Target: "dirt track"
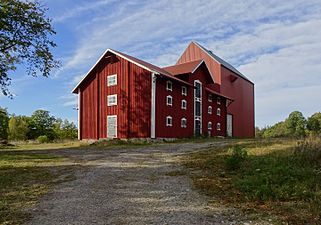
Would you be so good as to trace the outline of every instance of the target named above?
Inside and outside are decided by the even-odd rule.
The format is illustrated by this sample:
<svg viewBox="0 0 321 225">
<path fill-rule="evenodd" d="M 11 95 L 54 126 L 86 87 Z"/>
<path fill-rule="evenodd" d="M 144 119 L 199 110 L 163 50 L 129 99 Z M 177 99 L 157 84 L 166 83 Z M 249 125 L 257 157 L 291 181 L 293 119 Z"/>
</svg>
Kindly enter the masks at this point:
<svg viewBox="0 0 321 225">
<path fill-rule="evenodd" d="M 237 210 L 210 206 L 206 197 L 193 190 L 190 178 L 186 175 L 169 176 L 169 172 L 177 172 L 183 169 L 177 162 L 179 155 L 213 145 L 221 145 L 227 143 L 223 141 L 219 143 L 199 143 L 167 144 L 130 149 L 96 150 L 64 150 L 54 151 L 54 153 L 67 156 L 81 165 L 81 169 L 78 169 L 75 173 L 76 178 L 72 181 L 57 185 L 52 192 L 44 197 L 37 206 L 30 210 L 33 218 L 27 223 L 43 225 L 50 224 L 54 225 L 63 224 L 135 224 L 139 225 L 148 224 L 241 224 L 245 223 L 238 215 Z"/>
</svg>

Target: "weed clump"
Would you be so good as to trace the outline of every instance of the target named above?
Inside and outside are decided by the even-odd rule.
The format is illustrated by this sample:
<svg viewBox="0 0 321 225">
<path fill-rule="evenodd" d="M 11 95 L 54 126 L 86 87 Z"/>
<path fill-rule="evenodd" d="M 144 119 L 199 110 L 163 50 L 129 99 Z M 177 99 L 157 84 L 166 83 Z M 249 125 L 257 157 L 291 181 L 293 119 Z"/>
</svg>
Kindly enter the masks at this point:
<svg viewBox="0 0 321 225">
<path fill-rule="evenodd" d="M 231 170 L 235 170 L 240 168 L 242 163 L 247 157 L 247 150 L 244 148 L 238 145 L 236 145 L 228 150 L 229 155 L 230 154 L 226 159 L 226 164 L 228 169 Z"/>
</svg>

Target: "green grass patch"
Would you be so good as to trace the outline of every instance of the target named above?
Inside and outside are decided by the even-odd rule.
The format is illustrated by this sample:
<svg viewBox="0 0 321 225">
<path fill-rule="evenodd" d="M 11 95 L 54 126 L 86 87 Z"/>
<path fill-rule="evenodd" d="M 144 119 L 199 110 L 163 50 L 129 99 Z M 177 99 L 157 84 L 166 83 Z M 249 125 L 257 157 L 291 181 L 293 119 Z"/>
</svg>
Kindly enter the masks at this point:
<svg viewBox="0 0 321 225">
<path fill-rule="evenodd" d="M 192 170 L 191 174 L 196 188 L 209 195 L 214 197 L 224 204 L 240 207 L 249 215 L 266 216 L 269 218 L 277 218 L 278 221 L 286 222 L 290 224 L 317 224 L 321 219 L 321 181 L 320 164 L 313 163 L 301 154 L 296 154 L 297 140 L 254 140 L 238 141 L 237 147 L 233 146 L 210 149 L 190 154 L 184 159 L 184 165 Z"/>
<path fill-rule="evenodd" d="M 42 195 L 48 192 L 51 186 L 57 182 L 58 182 L 57 177 L 63 173 L 67 172 L 67 168 L 63 166 L 64 159 L 56 156 L 44 154 L 34 154 L 27 151 L 0 151 L 0 224 L 15 224 L 13 225 L 21 224 L 27 220 L 30 215 L 24 210 L 28 207 L 36 203 Z"/>
</svg>

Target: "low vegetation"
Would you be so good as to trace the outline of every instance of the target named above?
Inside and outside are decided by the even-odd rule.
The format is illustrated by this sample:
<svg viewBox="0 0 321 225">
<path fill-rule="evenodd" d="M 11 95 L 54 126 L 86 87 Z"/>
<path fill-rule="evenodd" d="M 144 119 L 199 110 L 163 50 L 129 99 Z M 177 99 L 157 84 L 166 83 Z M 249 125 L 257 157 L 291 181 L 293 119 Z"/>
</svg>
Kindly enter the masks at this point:
<svg viewBox="0 0 321 225">
<path fill-rule="evenodd" d="M 196 188 L 224 204 L 238 207 L 251 217 L 257 217 L 271 219 L 277 224 L 281 222 L 292 224 L 318 224 L 321 220 L 321 137 L 314 137 L 298 141 L 294 139 L 258 140 L 239 141 L 235 144 L 225 147 L 217 148 L 213 148 L 189 154 L 183 161 L 184 165 L 191 170 L 191 176 L 194 182 Z"/>
</svg>

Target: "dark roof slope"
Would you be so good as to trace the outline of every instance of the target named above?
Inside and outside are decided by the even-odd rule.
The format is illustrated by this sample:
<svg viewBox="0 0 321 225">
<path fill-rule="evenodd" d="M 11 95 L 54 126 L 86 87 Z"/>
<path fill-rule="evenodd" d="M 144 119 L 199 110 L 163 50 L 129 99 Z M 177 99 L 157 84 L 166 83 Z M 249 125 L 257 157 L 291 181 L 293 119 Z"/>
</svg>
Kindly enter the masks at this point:
<svg viewBox="0 0 321 225">
<path fill-rule="evenodd" d="M 202 60 L 194 60 L 196 61 L 186 62 L 188 63 L 179 64 L 171 66 L 166 67 L 162 68 L 173 75 L 177 75 L 181 74 L 192 73 L 199 67 L 202 62 L 205 62 Z"/>
<path fill-rule="evenodd" d="M 209 55 L 217 61 L 222 65 L 228 69 L 235 73 L 246 80 L 252 83 L 254 83 L 250 80 L 244 75 L 240 72 L 234 67 L 230 64 L 218 56 L 213 53 L 212 51 L 207 49 L 198 43 L 196 42 L 192 42 L 194 43 L 202 49 Z"/>
</svg>

